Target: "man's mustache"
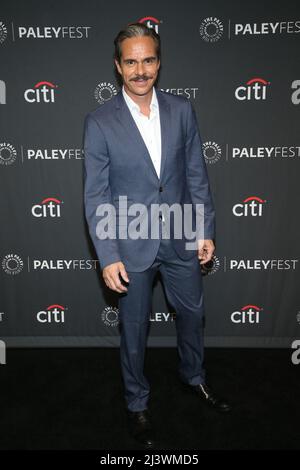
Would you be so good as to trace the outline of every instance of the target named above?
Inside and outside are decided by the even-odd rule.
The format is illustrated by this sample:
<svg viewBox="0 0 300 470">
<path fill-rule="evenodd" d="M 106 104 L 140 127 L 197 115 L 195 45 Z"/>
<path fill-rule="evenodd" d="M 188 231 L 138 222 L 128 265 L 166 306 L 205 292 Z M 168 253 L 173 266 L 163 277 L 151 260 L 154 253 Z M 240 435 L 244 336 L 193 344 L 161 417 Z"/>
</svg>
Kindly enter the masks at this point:
<svg viewBox="0 0 300 470">
<path fill-rule="evenodd" d="M 131 79 L 131 81 L 136 81 L 140 79 L 147 80 L 147 79 L 151 79 L 153 77 L 151 76 L 147 76 L 149 75 L 141 74 L 143 75 L 138 75 Z"/>
</svg>

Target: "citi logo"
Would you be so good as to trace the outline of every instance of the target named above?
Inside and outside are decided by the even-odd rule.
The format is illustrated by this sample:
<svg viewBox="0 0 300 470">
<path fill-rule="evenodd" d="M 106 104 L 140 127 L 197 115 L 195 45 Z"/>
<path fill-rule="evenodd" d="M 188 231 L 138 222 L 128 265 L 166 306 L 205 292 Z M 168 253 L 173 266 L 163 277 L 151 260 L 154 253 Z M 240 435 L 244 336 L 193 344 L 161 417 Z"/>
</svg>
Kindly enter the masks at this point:
<svg viewBox="0 0 300 470">
<path fill-rule="evenodd" d="M 27 102 L 32 103 L 55 103 L 55 90 L 57 86 L 50 82 L 46 81 L 41 81 L 36 84 L 32 89 L 27 89 L 24 93 L 24 97 Z"/>
<path fill-rule="evenodd" d="M 142 18 L 137 22 L 145 24 L 148 28 L 150 28 L 154 29 L 157 34 L 159 33 L 158 31 L 158 27 L 161 22 L 162 21 L 160 21 L 154 17 L 150 16 L 149 16 Z"/>
<path fill-rule="evenodd" d="M 244 324 L 248 323 L 253 324 L 258 324 L 260 321 L 260 313 L 263 309 L 255 305 L 247 305 L 240 309 L 240 311 L 236 311 L 231 314 L 231 321 L 236 324 L 240 323 Z"/>
<path fill-rule="evenodd" d="M 263 207 L 266 202 L 267 201 L 255 196 L 252 196 L 247 198 L 241 203 L 235 204 L 232 209 L 233 214 L 238 217 L 246 216 L 251 216 L 255 217 L 258 216 L 262 216 L 263 211 Z"/>
<path fill-rule="evenodd" d="M 240 101 L 249 100 L 247 101 L 254 100 L 266 100 L 267 90 L 267 86 L 271 83 L 261 78 L 254 78 L 247 81 L 246 85 L 242 85 L 236 88 L 235 93 L 235 98 Z"/>
<path fill-rule="evenodd" d="M 58 304 L 54 304 L 49 306 L 43 311 L 39 311 L 37 314 L 37 318 L 38 322 L 43 323 L 64 323 L 65 321 L 65 312 L 66 308 Z"/>
<path fill-rule="evenodd" d="M 44 199 L 40 204 L 33 205 L 31 211 L 31 212 L 34 217 L 50 217 L 54 218 L 61 217 L 61 207 L 62 201 L 59 200 L 55 198 L 49 198 Z"/>
</svg>

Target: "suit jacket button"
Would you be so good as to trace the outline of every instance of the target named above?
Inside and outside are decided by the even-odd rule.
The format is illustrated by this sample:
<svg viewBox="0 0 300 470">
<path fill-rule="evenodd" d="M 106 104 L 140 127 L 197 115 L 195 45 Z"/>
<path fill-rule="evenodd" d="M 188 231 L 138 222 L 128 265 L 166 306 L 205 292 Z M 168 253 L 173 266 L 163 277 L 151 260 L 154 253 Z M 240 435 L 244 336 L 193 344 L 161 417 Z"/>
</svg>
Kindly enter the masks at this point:
<svg viewBox="0 0 300 470">
<path fill-rule="evenodd" d="M 161 185 L 159 188 L 159 192 L 162 192 L 163 191 L 163 187 Z"/>
</svg>

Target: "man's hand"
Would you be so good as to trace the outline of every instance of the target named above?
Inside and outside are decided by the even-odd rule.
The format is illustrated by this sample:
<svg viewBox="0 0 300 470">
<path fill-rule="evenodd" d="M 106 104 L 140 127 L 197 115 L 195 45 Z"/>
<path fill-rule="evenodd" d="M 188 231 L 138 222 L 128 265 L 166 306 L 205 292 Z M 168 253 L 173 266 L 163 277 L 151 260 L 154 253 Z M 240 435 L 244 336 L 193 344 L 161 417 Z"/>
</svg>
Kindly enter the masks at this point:
<svg viewBox="0 0 300 470">
<path fill-rule="evenodd" d="M 204 264 L 211 260 L 215 249 L 215 246 L 212 240 L 208 239 L 206 240 L 198 240 L 198 257 L 200 261 L 200 264 Z"/>
<path fill-rule="evenodd" d="M 106 285 L 111 289 L 119 293 L 126 292 L 127 288 L 120 282 L 119 274 L 121 275 L 122 279 L 129 283 L 130 282 L 124 265 L 121 261 L 119 262 L 113 263 L 106 266 L 103 270 L 103 277 Z"/>
</svg>

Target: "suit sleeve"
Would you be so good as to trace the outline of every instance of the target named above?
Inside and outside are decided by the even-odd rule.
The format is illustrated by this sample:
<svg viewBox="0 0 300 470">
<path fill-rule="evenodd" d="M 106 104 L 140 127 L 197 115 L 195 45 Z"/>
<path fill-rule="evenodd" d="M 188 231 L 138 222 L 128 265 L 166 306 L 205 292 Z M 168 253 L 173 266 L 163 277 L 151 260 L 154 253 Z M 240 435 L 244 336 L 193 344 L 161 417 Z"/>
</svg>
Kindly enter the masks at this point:
<svg viewBox="0 0 300 470">
<path fill-rule="evenodd" d="M 84 128 L 84 145 L 83 143 L 84 153 L 83 179 L 84 187 L 84 199 L 85 215 L 87 220 L 89 231 L 102 269 L 107 265 L 121 260 L 117 239 L 110 238 L 100 239 L 96 233 L 96 228 L 99 218 L 96 214 L 97 207 L 101 204 L 111 203 L 111 194 L 109 182 L 109 155 L 104 135 L 100 127 L 94 118 L 89 114 L 85 117 Z"/>
<path fill-rule="evenodd" d="M 187 117 L 186 140 L 185 148 L 186 162 L 186 171 L 187 181 L 193 205 L 198 204 L 204 204 L 204 239 L 213 239 L 215 236 L 215 211 L 211 193 L 207 170 L 202 149 L 202 143 L 199 131 L 195 112 L 189 100 L 187 100 Z"/>
</svg>

